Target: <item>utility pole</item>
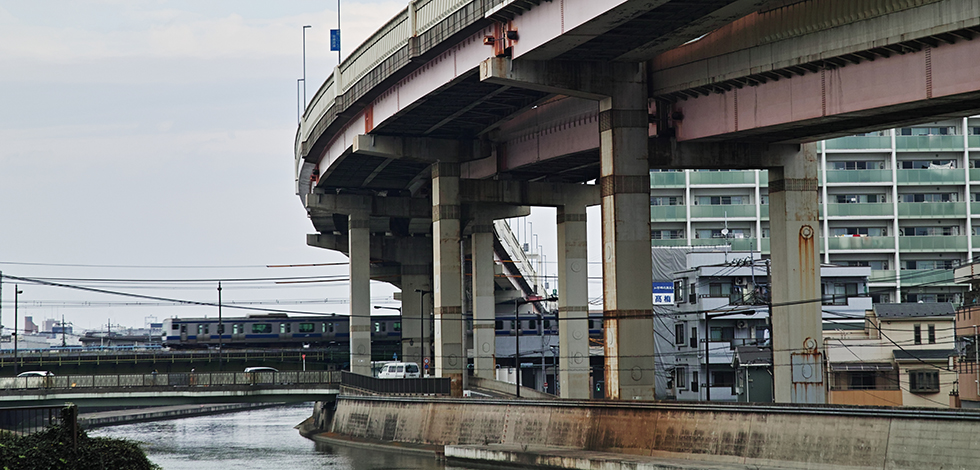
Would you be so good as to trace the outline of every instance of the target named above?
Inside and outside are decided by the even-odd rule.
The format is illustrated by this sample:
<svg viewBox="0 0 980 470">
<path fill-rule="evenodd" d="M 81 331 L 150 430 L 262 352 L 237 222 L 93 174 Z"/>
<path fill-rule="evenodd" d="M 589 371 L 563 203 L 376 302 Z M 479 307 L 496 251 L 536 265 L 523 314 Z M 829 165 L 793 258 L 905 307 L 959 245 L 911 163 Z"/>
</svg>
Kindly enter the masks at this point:
<svg viewBox="0 0 980 470">
<path fill-rule="evenodd" d="M 217 286 L 218 298 L 218 343 L 219 341 L 218 350 L 218 363 L 219 371 L 223 370 L 222 369 L 222 359 L 223 341 L 222 341 L 224 330 L 222 320 L 222 305 L 221 290 L 222 292 L 221 282 L 219 281 Z"/>
<path fill-rule="evenodd" d="M 66 347 L 66 333 L 65 328 L 66 330 L 64 315 L 62 315 L 62 320 L 61 324 L 62 332 L 62 347 Z"/>
<path fill-rule="evenodd" d="M 18 343 L 17 332 L 18 314 L 18 310 L 19 294 L 24 293 L 18 288 L 20 287 L 15 283 L 15 318 L 13 330 L 14 348 L 14 374 L 16 375 L 18 371 Z"/>
</svg>

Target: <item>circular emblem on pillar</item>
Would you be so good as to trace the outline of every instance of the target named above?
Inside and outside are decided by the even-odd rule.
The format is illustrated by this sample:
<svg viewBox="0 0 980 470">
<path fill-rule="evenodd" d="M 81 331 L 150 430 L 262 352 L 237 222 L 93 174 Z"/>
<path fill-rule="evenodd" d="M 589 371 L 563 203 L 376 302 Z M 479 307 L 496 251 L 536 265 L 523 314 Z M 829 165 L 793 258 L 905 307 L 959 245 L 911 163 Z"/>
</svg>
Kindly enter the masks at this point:
<svg viewBox="0 0 980 470">
<path fill-rule="evenodd" d="M 805 239 L 809 239 L 813 237 L 814 236 L 814 232 L 813 228 L 809 225 L 803 225 L 800 230 L 800 236 Z"/>
<path fill-rule="evenodd" d="M 458 357 L 454 354 L 450 354 L 447 361 L 449 366 L 454 367 L 452 366 L 456 366 L 458 361 Z"/>
<path fill-rule="evenodd" d="M 584 361 L 584 357 L 581 352 L 576 352 L 573 357 L 572 359 L 575 364 L 582 364 Z"/>
<path fill-rule="evenodd" d="M 570 262 L 570 267 L 571 271 L 576 272 L 580 272 L 582 269 L 582 265 L 581 261 L 577 260 Z"/>
<path fill-rule="evenodd" d="M 481 348 L 484 353 L 489 353 L 491 350 L 491 346 L 489 342 L 483 342 Z"/>
<path fill-rule="evenodd" d="M 365 346 L 362 344 L 360 345 L 358 345 L 356 350 L 358 354 L 365 354 L 366 350 Z"/>
<path fill-rule="evenodd" d="M 811 353 L 815 351 L 817 347 L 817 343 L 812 337 L 808 337 L 804 340 L 803 345 L 804 349 Z"/>
<path fill-rule="evenodd" d="M 804 363 L 801 368 L 801 375 L 802 375 L 804 379 L 809 379 L 812 377 L 813 373 L 813 368 L 811 364 L 805 363 Z"/>
<path fill-rule="evenodd" d="M 639 366 L 634 366 L 631 370 L 631 377 L 633 381 L 639 381 L 642 377 L 642 371 Z"/>
<path fill-rule="evenodd" d="M 574 329 L 576 330 L 572 331 L 572 336 L 575 340 L 579 340 L 583 339 L 584 335 L 582 330 L 578 329 Z"/>
</svg>

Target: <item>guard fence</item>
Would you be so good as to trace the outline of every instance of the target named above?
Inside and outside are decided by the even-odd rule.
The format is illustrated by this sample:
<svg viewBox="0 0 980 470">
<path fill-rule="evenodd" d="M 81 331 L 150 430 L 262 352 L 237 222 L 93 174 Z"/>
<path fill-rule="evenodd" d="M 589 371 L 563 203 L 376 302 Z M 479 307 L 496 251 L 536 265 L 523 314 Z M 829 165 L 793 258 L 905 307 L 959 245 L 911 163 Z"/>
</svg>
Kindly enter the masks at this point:
<svg viewBox="0 0 980 470">
<path fill-rule="evenodd" d="M 20 391 L 33 389 L 48 390 L 91 388 L 163 387 L 168 386 L 202 386 L 267 385 L 298 384 L 340 384 L 341 376 L 338 371 L 292 371 L 266 372 L 223 372 L 148 374 L 110 375 L 82 375 L 18 377 L 0 378 L 0 391 Z"/>
<path fill-rule="evenodd" d="M 77 408 L 74 404 L 63 404 L 65 405 L 48 406 L 8 407 L 0 408 L 0 432 L 10 432 L 20 434 L 30 434 L 44 430 L 52 426 L 63 425 L 70 427 L 75 431 L 69 435 L 77 435 Z"/>
</svg>

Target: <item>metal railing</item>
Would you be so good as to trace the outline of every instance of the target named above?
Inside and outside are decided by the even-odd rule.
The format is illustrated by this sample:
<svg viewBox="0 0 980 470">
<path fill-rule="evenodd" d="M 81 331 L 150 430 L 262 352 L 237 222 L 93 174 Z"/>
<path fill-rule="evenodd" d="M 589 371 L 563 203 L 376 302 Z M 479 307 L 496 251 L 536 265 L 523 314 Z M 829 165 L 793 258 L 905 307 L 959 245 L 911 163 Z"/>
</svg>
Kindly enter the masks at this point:
<svg viewBox="0 0 980 470">
<path fill-rule="evenodd" d="M 380 379 L 344 371 L 342 375 L 342 383 L 347 386 L 384 394 L 429 395 L 449 395 L 451 391 L 451 378 L 416 378 L 394 379 Z"/>
<path fill-rule="evenodd" d="M 142 374 L 120 375 L 77 375 L 38 377 L 12 377 L 0 378 L 0 391 L 55 390 L 65 390 L 99 388 L 117 388 L 195 386 L 207 387 L 214 386 L 271 385 L 308 384 L 339 384 L 341 379 L 340 373 L 336 371 L 283 371 L 279 372 L 237 372 Z"/>
<path fill-rule="evenodd" d="M 42 431 L 52 426 L 64 424 L 77 429 L 77 408 L 71 404 L 54 406 L 44 406 L 10 407 L 0 408 L 0 432 L 11 432 L 19 434 L 30 434 Z"/>
</svg>

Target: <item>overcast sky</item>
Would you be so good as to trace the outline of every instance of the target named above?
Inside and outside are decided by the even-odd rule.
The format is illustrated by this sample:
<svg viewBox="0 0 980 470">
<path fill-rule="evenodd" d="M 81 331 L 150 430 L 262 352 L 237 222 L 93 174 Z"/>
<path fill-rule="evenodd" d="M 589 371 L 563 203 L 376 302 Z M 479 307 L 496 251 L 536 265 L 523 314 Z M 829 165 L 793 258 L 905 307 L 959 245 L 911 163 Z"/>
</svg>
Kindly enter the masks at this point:
<svg viewBox="0 0 980 470">
<path fill-rule="evenodd" d="M 307 96 L 311 97 L 336 64 L 336 53 L 328 51 L 328 30 L 337 26 L 336 2 L 297 0 L 286 2 L 253 1 L 85 0 L 35 2 L 0 0 L 0 268 L 7 276 L 57 278 L 59 283 L 173 299 L 212 302 L 217 300 L 216 281 L 223 278 L 223 303 L 249 302 L 253 305 L 299 311 L 347 312 L 346 265 L 270 269 L 266 265 L 346 262 L 344 255 L 305 246 L 305 235 L 313 231 L 293 187 L 293 141 L 296 129 L 297 79 L 302 76 L 302 25 L 307 24 Z M 20 315 L 33 315 L 35 322 L 63 316 L 78 328 L 104 328 L 107 323 L 138 327 L 149 317 L 218 315 L 216 309 L 38 285 L 20 280 Z M 347 54 L 407 4 L 403 1 L 343 0 L 343 54 Z M 553 272 L 555 268 L 553 215 L 545 214 L 548 224 L 535 224 Z M 279 284 L 273 281 L 235 282 L 231 280 L 334 275 L 336 282 Z M 13 280 L 3 283 L 2 324 L 13 325 Z M 372 294 L 377 305 L 391 305 L 392 287 L 373 283 Z M 208 280 L 208 282 L 150 283 L 133 280 Z M 241 315 L 248 312 L 225 309 L 224 315 Z M 94 282 L 89 279 L 121 279 L 113 282 Z"/>
</svg>

